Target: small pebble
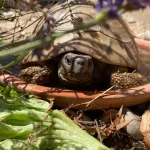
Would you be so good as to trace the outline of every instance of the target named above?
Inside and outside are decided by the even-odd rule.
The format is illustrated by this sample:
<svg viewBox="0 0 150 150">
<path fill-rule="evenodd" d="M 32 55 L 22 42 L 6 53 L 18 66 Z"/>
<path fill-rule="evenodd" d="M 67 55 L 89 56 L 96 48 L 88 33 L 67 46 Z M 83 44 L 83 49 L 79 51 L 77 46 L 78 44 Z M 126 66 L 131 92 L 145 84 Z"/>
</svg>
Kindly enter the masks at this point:
<svg viewBox="0 0 150 150">
<path fill-rule="evenodd" d="M 143 139 L 143 136 L 140 130 L 140 117 L 138 116 L 133 113 L 132 112 L 132 111 L 127 108 L 123 108 L 123 112 L 125 121 L 131 120 L 131 122 L 129 124 L 124 127 L 124 129 L 128 135 L 132 138 L 136 140 L 140 140 Z"/>
<path fill-rule="evenodd" d="M 146 31 L 137 35 L 137 38 L 144 39 L 144 40 L 148 40 L 149 42 L 150 38 L 150 30 L 146 30 Z"/>
<path fill-rule="evenodd" d="M 131 16 L 128 20 L 128 23 L 135 23 L 136 22 L 134 18 L 132 17 Z"/>
<path fill-rule="evenodd" d="M 5 12 L 4 11 L 3 16 L 5 16 L 5 18 L 11 18 L 15 16 L 17 14 L 15 12 L 9 11 L 10 12 Z"/>
</svg>

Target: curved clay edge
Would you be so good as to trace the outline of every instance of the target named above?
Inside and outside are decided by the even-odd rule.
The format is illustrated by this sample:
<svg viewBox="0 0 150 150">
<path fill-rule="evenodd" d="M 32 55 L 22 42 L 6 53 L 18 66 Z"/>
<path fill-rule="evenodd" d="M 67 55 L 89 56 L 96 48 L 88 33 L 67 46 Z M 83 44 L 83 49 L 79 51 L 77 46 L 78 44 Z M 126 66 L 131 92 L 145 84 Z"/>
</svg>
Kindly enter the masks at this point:
<svg viewBox="0 0 150 150">
<path fill-rule="evenodd" d="M 18 78 L 4 71 L 0 71 L 0 82 L 7 85 L 11 85 L 15 86 L 18 90 L 25 93 L 29 93 L 39 97 L 44 98 L 51 100 L 54 98 L 54 105 L 57 107 L 64 108 L 71 107 L 75 109 L 103 109 L 120 107 L 121 105 L 126 106 L 131 106 L 145 102 L 150 100 L 150 84 L 148 84 L 134 88 L 127 89 L 121 90 L 111 90 L 107 92 L 104 94 L 101 93 L 104 91 L 81 91 L 71 90 L 56 88 L 48 87 L 32 84 L 27 83 L 22 81 Z M 145 50 L 150 50 L 150 42 L 138 39 L 135 39 L 137 46 Z M 92 101 L 92 103 L 90 103 L 87 107 L 87 103 L 89 102 Z"/>
<path fill-rule="evenodd" d="M 102 94 L 102 91 L 87 91 L 65 90 L 57 88 L 46 87 L 33 84 L 29 84 L 22 81 L 18 78 L 4 71 L 0 71 L 0 82 L 6 85 L 12 85 L 16 87 L 19 91 L 29 93 L 37 96 L 51 100 L 53 97 L 54 99 L 54 104 L 56 107 L 65 108 L 69 107 L 71 105 L 78 105 L 75 107 L 72 106 L 73 109 L 99 109 L 114 108 L 122 106 L 120 105 L 127 106 L 131 106 L 145 102 L 149 100 L 150 98 L 150 84 L 148 84 L 134 88 L 127 89 L 121 90 L 111 90 L 104 94 Z M 87 105 L 81 103 L 86 103 L 94 99 L 95 97 L 99 97 L 93 101 L 89 106 L 85 106 Z"/>
<path fill-rule="evenodd" d="M 139 47 L 146 50 L 150 50 L 150 41 L 148 41 L 140 39 L 135 38 L 135 40 L 137 47 Z"/>
</svg>

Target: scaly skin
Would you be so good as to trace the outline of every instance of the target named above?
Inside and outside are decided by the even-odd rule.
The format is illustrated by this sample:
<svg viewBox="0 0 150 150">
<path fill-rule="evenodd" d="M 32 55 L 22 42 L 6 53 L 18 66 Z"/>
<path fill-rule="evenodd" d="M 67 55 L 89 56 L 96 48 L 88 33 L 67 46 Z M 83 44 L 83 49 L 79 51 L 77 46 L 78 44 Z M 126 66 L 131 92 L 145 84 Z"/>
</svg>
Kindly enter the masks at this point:
<svg viewBox="0 0 150 150">
<path fill-rule="evenodd" d="M 31 83 L 43 85 L 41 84 L 47 84 L 51 82 L 52 74 L 52 70 L 51 70 L 46 66 L 43 67 L 39 66 L 30 66 L 32 67 L 27 67 L 27 68 L 22 70 L 20 76 L 20 77 L 26 81 Z"/>
<path fill-rule="evenodd" d="M 117 89 L 127 88 L 136 87 L 147 83 L 148 82 L 146 78 L 142 75 L 139 73 L 129 73 L 125 72 L 123 73 L 115 72 L 117 73 L 113 73 L 111 76 L 111 83 L 112 87 L 114 84 Z"/>
<path fill-rule="evenodd" d="M 118 89 L 134 87 L 147 83 L 147 80 L 141 74 L 137 73 L 127 73 L 128 70 L 127 67 L 111 65 L 108 65 L 95 60 L 94 62 L 91 56 L 81 54 L 67 53 L 60 58 L 58 68 L 58 76 L 61 83 L 67 85 L 90 85 L 94 83 L 100 83 L 98 82 L 105 79 L 110 81 L 110 86 L 114 86 Z M 47 63 L 43 65 L 39 65 L 35 66 L 33 63 L 33 66 L 30 66 L 22 70 L 20 76 L 21 77 L 28 82 L 29 82 L 37 84 L 48 84 L 52 82 L 57 75 L 56 70 L 57 66 L 56 64 L 52 64 L 52 61 L 47 62 Z"/>
<path fill-rule="evenodd" d="M 52 83 L 52 82 L 56 80 L 55 79 L 57 75 L 56 68 L 57 70 L 56 65 L 56 63 L 54 61 L 51 60 L 47 61 L 36 63 L 31 64 L 27 66 L 25 65 L 21 71 L 19 76 L 24 80 L 30 83 L 38 84 L 40 85 Z"/>
</svg>

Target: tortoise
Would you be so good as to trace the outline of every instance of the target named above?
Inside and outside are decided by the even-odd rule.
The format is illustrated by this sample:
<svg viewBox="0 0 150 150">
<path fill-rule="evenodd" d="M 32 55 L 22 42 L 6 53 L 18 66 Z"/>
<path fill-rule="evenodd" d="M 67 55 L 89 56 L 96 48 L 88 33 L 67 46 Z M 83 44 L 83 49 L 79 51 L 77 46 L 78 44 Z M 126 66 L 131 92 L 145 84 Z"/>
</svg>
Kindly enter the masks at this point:
<svg viewBox="0 0 150 150">
<path fill-rule="evenodd" d="M 22 61 L 22 65 L 23 69 L 20 73 L 20 77 L 29 82 L 39 84 L 46 84 L 54 82 L 58 79 L 62 84 L 67 85 L 73 85 L 73 86 L 98 84 L 105 79 L 110 85 L 114 85 L 118 88 L 126 88 L 138 86 L 147 82 L 146 78 L 142 75 L 137 72 L 132 72 L 132 70 L 137 68 L 137 51 L 134 40 L 131 34 L 129 33 L 128 28 L 124 28 L 125 24 L 121 18 L 119 19 L 115 19 L 109 20 L 103 25 L 97 25 L 88 29 L 82 30 L 76 32 L 70 33 L 58 38 L 51 43 L 43 45 L 43 47 L 31 51 L 26 55 Z M 86 2 L 80 2 L 60 3 L 55 5 L 50 8 L 50 14 L 55 18 L 55 22 L 52 24 L 51 29 L 48 34 L 55 32 L 59 32 L 64 31 L 71 29 L 79 24 L 84 23 L 91 19 L 95 17 L 95 10 L 94 12 L 95 3 L 91 1 Z"/>
</svg>

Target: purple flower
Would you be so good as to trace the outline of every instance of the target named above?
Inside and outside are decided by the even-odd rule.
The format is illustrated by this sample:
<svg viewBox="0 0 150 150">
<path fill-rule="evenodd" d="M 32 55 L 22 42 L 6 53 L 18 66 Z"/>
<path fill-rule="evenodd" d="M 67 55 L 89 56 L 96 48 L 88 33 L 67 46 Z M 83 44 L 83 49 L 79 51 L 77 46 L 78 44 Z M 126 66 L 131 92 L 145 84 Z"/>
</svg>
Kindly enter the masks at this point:
<svg viewBox="0 0 150 150">
<path fill-rule="evenodd" d="M 96 9 L 96 11 L 97 13 L 103 9 L 108 8 L 109 10 L 108 15 L 110 18 L 114 18 L 118 17 L 118 11 L 121 6 L 123 2 L 123 0 L 115 0 L 113 3 L 112 0 L 105 0 L 107 1 L 101 0 L 97 0 Z"/>
<path fill-rule="evenodd" d="M 26 3 L 22 3 L 21 6 L 21 10 L 28 10 L 28 5 Z"/>
<path fill-rule="evenodd" d="M 45 36 L 49 35 L 50 32 L 52 27 L 53 27 L 53 25 L 56 21 L 56 20 L 52 15 L 51 13 L 47 13 L 46 19 L 44 24 L 43 27 L 43 35 Z"/>
<path fill-rule="evenodd" d="M 109 9 L 108 16 L 108 17 L 113 18 L 115 18 L 119 16 L 119 12 L 122 10 L 129 11 L 129 10 L 133 10 L 141 8 L 144 8 L 148 6 L 149 4 L 150 6 L 150 0 L 97 0 L 96 9 L 96 11 L 97 13 L 103 9 L 107 9 L 105 8 Z"/>
<path fill-rule="evenodd" d="M 56 20 L 52 15 L 51 13 L 47 13 L 47 21 L 52 21 L 53 23 L 57 21 Z"/>
<path fill-rule="evenodd" d="M 45 22 L 44 26 L 43 27 L 43 35 L 46 36 L 48 35 L 50 29 L 49 25 L 50 27 L 49 22 Z"/>
</svg>

